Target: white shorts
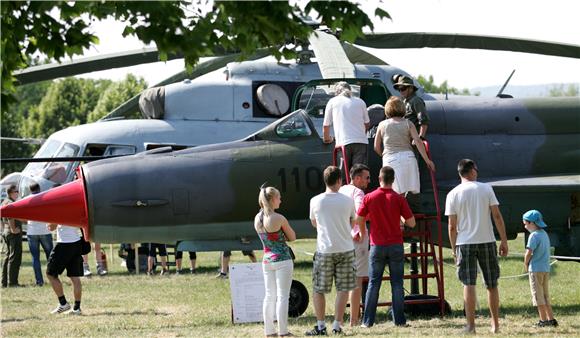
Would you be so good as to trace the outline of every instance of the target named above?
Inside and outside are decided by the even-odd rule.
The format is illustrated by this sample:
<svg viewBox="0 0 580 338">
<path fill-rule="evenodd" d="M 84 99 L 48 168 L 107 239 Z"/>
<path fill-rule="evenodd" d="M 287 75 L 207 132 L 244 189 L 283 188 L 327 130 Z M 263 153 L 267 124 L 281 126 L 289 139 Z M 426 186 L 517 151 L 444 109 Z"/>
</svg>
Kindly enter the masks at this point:
<svg viewBox="0 0 580 338">
<path fill-rule="evenodd" d="M 365 236 L 361 242 L 354 241 L 355 253 L 355 259 L 354 263 L 356 270 L 356 277 L 369 277 L 369 238 L 368 231 L 365 234 Z"/>
<path fill-rule="evenodd" d="M 383 166 L 389 166 L 393 168 L 395 172 L 395 180 L 392 186 L 393 190 L 401 194 L 409 192 L 416 194 L 420 193 L 420 184 L 418 164 L 414 154 L 412 151 L 403 151 L 390 155 L 386 153 L 383 157 Z"/>
</svg>

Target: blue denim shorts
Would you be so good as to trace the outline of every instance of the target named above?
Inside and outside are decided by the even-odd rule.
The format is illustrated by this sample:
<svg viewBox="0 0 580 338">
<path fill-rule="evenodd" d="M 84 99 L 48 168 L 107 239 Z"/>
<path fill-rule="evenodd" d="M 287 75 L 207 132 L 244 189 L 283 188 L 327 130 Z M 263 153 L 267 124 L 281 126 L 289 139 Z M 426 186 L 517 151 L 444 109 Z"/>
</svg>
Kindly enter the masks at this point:
<svg viewBox="0 0 580 338">
<path fill-rule="evenodd" d="M 354 265 L 355 255 L 354 251 L 327 254 L 315 253 L 313 268 L 313 288 L 315 293 L 330 293 L 332 287 L 333 279 L 335 279 L 335 282 L 337 291 L 348 291 L 353 290 L 356 286 L 356 268 Z"/>
<path fill-rule="evenodd" d="M 478 267 L 478 263 L 483 275 L 485 284 L 487 288 L 496 288 L 498 285 L 498 279 L 500 275 L 500 269 L 497 258 L 497 248 L 495 242 L 491 242 L 487 243 L 471 244 L 457 245 L 457 264 L 458 268 L 457 273 L 459 280 L 465 285 L 476 285 Z"/>
</svg>

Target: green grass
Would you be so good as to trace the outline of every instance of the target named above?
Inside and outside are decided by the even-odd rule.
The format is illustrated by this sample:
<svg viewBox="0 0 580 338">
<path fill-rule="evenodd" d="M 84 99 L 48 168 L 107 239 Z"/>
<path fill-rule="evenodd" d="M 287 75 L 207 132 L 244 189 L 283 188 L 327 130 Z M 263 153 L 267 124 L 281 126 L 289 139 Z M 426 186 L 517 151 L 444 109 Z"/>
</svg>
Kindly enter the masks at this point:
<svg viewBox="0 0 580 338">
<path fill-rule="evenodd" d="M 2 311 L 1 318 L 2 323 L 0 337 L 69 337 L 80 336 L 103 337 L 173 337 L 180 336 L 211 337 L 256 337 L 262 335 L 262 323 L 232 325 L 229 281 L 214 279 L 218 266 L 218 253 L 198 253 L 198 275 L 172 275 L 168 277 L 137 275 L 127 275 L 118 257 L 112 263 L 107 244 L 110 274 L 105 277 L 95 276 L 83 279 L 83 316 L 50 315 L 49 311 L 58 304 L 50 286 L 35 287 L 29 252 L 25 243 L 24 260 L 19 281 L 27 287 L 11 289 L 2 289 L 1 298 Z M 527 277 L 500 279 L 501 319 L 501 336 L 520 336 L 539 335 L 550 336 L 580 336 L 580 264 L 570 262 L 557 262 L 552 266 L 551 295 L 555 315 L 561 325 L 557 328 L 533 328 L 532 324 L 538 320 L 536 309 L 532 307 Z M 458 336 L 464 324 L 462 313 L 462 288 L 455 275 L 449 251 L 445 250 L 445 296 L 453 309 L 452 315 L 442 318 L 409 318 L 410 328 L 396 328 L 387 320 L 385 307 L 378 310 L 377 325 L 369 329 L 346 327 L 346 334 L 369 337 L 387 334 L 399 336 Z M 311 257 L 304 252 L 314 252 L 314 240 L 299 240 L 293 246 L 297 255 L 295 277 L 311 289 Z M 523 252 L 523 238 L 510 242 L 510 249 L 514 254 L 500 260 L 503 277 L 523 273 L 523 258 L 516 253 Z M 488 335 L 489 317 L 485 289 L 478 280 L 478 297 L 480 306 L 476 322 L 479 335 Z M 313 326 L 316 321 L 311 303 L 305 314 L 296 319 L 290 319 L 290 331 L 299 336 Z M 63 277 L 67 299 L 73 299 L 70 281 Z M 239 252 L 233 252 L 232 263 L 248 262 Z M 389 299 L 390 285 L 386 282 L 381 289 L 382 299 Z M 327 312 L 332 313 L 334 297 L 333 293 L 327 299 Z M 94 256 L 91 252 L 91 266 L 94 273 Z M 187 253 L 184 258 L 185 267 L 189 267 Z M 429 290 L 435 290 L 432 283 Z M 328 315 L 327 324 L 332 321 Z"/>
</svg>

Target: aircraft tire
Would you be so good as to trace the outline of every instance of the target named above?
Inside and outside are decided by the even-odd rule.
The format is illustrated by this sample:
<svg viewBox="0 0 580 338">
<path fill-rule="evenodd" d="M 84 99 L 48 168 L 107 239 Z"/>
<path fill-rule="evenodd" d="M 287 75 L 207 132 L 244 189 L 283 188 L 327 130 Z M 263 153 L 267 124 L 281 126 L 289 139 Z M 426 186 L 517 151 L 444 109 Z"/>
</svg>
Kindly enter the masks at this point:
<svg viewBox="0 0 580 338">
<path fill-rule="evenodd" d="M 293 280 L 291 286 L 289 300 L 289 306 L 288 313 L 289 317 L 294 318 L 298 317 L 304 313 L 308 307 L 309 301 L 309 295 L 307 290 L 305 286 L 300 282 L 296 280 Z"/>
</svg>

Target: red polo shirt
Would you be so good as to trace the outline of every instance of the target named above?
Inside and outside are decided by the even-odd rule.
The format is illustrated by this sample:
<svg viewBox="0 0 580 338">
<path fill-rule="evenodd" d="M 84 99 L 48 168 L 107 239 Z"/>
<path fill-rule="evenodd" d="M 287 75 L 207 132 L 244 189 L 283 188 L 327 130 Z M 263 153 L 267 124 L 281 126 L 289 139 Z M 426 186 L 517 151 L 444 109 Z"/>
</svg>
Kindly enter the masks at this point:
<svg viewBox="0 0 580 338">
<path fill-rule="evenodd" d="M 400 224 L 400 218 L 401 216 L 406 220 L 413 216 L 412 212 L 405 198 L 389 188 L 379 188 L 364 196 L 363 201 L 357 213 L 359 216 L 366 217 L 370 220 L 370 241 L 371 245 L 380 245 L 403 244 L 403 239 Z"/>
</svg>

